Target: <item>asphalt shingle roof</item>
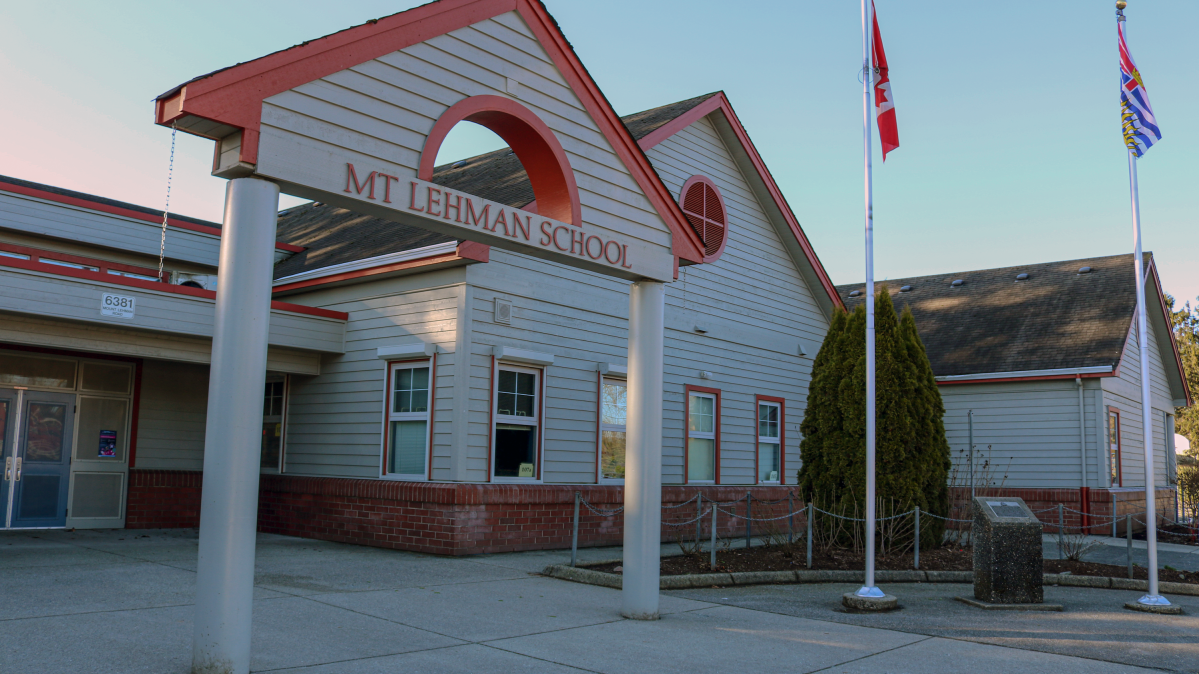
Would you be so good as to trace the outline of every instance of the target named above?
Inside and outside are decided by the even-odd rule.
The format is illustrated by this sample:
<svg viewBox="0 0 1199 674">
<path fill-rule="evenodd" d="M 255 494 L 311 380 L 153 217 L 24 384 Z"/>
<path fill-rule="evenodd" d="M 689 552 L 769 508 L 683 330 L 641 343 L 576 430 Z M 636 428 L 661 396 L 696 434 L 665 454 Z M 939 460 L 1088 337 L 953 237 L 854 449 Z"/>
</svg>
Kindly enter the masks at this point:
<svg viewBox="0 0 1199 674">
<path fill-rule="evenodd" d="M 329 266 L 456 240 L 452 237 L 379 218 L 359 214 L 347 209 L 319 203 L 303 205 L 281 212 L 278 221 L 277 237 L 279 241 L 304 247 L 308 249 L 279 262 L 275 268 L 275 279 Z M 435 168 L 431 182 L 517 208 L 524 207 L 535 199 L 525 171 L 510 149 L 504 148 Z M 625 116 L 622 120 L 636 141 L 716 95 L 712 93 Z"/>
<path fill-rule="evenodd" d="M 1118 365 L 1134 313 L 1136 300 L 1133 255 L 1122 255 L 886 280 L 886 284 L 898 310 L 910 306 L 936 376 L 943 376 Z M 865 296 L 850 297 L 852 291 L 864 291 L 864 283 L 837 286 L 837 292 L 850 310 L 865 301 Z M 950 285 L 956 278 L 964 281 L 960 287 Z M 1015 280 L 1020 273 L 1028 273 L 1027 280 Z M 1091 267 L 1090 273 L 1078 273 L 1081 267 Z M 910 291 L 900 292 L 902 286 L 912 286 Z"/>
</svg>

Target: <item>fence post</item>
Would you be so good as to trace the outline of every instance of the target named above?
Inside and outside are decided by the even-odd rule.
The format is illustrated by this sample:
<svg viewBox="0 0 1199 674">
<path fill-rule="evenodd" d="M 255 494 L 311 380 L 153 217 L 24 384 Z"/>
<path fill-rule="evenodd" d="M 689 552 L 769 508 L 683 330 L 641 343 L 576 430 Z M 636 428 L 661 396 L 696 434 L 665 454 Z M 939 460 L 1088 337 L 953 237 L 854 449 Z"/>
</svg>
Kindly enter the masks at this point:
<svg viewBox="0 0 1199 674">
<path fill-rule="evenodd" d="M 813 504 L 809 501 L 807 505 L 806 528 L 806 554 L 807 568 L 811 569 L 813 565 L 812 557 L 813 551 L 812 534 L 813 536 Z"/>
<path fill-rule="evenodd" d="M 580 518 L 580 508 L 581 492 L 575 491 L 573 522 L 572 542 L 571 557 L 571 566 L 575 567 L 577 563 L 577 551 L 578 537 Z"/>
<path fill-rule="evenodd" d="M 1112 520 L 1111 533 L 1111 538 L 1117 538 L 1117 519 L 1118 515 L 1117 510 L 1117 501 L 1115 493 L 1111 493 L 1112 508 L 1111 513 Z"/>
<path fill-rule="evenodd" d="M 1064 504 L 1059 503 L 1057 507 L 1058 513 L 1058 542 L 1059 560 L 1064 559 L 1063 531 L 1064 523 Z"/>
<path fill-rule="evenodd" d="M 914 568 L 919 571 L 920 539 L 920 510 L 919 506 L 915 506 L 915 513 L 914 527 L 915 533 Z"/>
<path fill-rule="evenodd" d="M 789 492 L 788 497 L 788 533 L 787 542 L 789 547 L 793 541 L 793 515 L 794 517 L 793 500 L 792 496 Z"/>
<path fill-rule="evenodd" d="M 752 545 L 751 536 L 752 504 L 752 494 L 747 493 L 746 500 L 747 504 L 746 506 L 745 529 L 745 538 L 746 542 L 745 547 L 748 551 Z"/>
<path fill-rule="evenodd" d="M 1133 569 L 1132 552 L 1133 548 L 1132 539 L 1132 530 L 1131 526 L 1132 522 L 1132 516 L 1131 513 L 1126 514 L 1126 539 L 1127 561 L 1127 570 L 1128 576 L 1131 580 L 1133 577 Z"/>
<path fill-rule="evenodd" d="M 697 552 L 700 548 L 702 531 L 702 505 L 703 497 L 701 492 L 697 496 L 697 507 L 696 530 L 696 546 Z"/>
<path fill-rule="evenodd" d="M 718 501 L 713 501 L 712 509 L 711 532 L 710 559 L 710 564 L 711 570 L 716 571 L 717 530 L 717 521 Z"/>
</svg>

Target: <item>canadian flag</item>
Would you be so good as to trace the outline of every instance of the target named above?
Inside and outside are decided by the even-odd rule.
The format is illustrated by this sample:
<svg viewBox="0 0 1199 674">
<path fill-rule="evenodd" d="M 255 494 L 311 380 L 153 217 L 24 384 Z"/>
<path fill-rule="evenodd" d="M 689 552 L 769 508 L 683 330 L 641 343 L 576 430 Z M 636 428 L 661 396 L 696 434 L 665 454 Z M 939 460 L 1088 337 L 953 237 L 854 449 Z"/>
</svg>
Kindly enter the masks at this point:
<svg viewBox="0 0 1199 674">
<path fill-rule="evenodd" d="M 877 123 L 884 161 L 888 152 L 899 147 L 899 142 L 894 104 L 888 72 L 888 68 L 875 8 L 872 0 L 871 4 L 873 19 L 872 60 L 874 75 L 874 95 Z"/>
</svg>

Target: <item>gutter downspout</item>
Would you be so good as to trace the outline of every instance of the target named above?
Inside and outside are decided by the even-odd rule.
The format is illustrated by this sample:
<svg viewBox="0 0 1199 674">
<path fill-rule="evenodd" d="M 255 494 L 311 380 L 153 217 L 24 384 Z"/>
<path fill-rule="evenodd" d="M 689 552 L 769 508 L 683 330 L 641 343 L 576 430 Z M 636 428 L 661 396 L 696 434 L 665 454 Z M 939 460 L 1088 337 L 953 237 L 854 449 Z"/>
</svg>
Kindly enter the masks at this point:
<svg viewBox="0 0 1199 674">
<path fill-rule="evenodd" d="M 1083 383 L 1080 373 L 1075 377 L 1078 388 L 1079 427 L 1080 439 L 1080 468 L 1081 472 L 1080 505 L 1079 509 L 1082 513 L 1082 531 L 1087 532 L 1089 524 L 1089 491 L 1087 473 L 1086 440 L 1085 433 L 1085 403 Z"/>
</svg>

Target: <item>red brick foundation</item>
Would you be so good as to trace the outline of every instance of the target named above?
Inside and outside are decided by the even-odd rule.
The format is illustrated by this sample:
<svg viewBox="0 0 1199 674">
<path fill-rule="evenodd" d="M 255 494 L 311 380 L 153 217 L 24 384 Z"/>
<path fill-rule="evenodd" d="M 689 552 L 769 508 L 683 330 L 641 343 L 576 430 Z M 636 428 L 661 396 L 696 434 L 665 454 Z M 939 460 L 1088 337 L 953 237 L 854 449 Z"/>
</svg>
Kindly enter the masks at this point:
<svg viewBox="0 0 1199 674">
<path fill-rule="evenodd" d="M 1088 533 L 1096 535 L 1110 535 L 1114 493 L 1116 515 L 1121 519 L 1126 513 L 1144 522 L 1145 504 L 1144 489 L 1127 488 L 1123 489 L 1089 488 L 1085 491 L 1077 488 L 1070 489 L 992 488 L 975 490 L 977 496 L 1012 497 L 1022 498 L 1033 512 L 1056 508 L 1059 504 L 1063 505 L 1063 523 L 1066 533 L 1077 533 L 1080 527 L 1086 527 Z M 1174 490 L 1158 488 L 1156 492 L 1156 509 L 1161 516 L 1172 519 L 1175 507 Z M 971 517 L 969 509 L 969 488 L 951 489 L 955 507 L 951 517 L 964 519 Z M 1052 511 L 1036 513 L 1043 523 L 1045 533 L 1056 533 L 1058 529 L 1058 512 Z M 1123 535 L 1126 520 L 1117 519 L 1117 533 Z M 1144 525 L 1133 521 L 1133 531 L 1144 530 Z"/>
<path fill-rule="evenodd" d="M 357 544 L 441 554 L 458 555 L 570 547 L 575 491 L 600 511 L 620 508 L 624 487 L 576 485 L 517 485 L 403 482 L 378 480 L 262 475 L 260 485 L 258 530 L 265 532 Z M 131 470 L 127 528 L 193 527 L 199 524 L 200 476 L 199 472 Z M 773 517 L 788 512 L 787 496 L 794 488 L 746 486 L 663 487 L 663 505 L 680 504 L 703 493 L 707 512 L 707 501 L 739 502 L 721 507 L 726 512 L 718 518 L 721 537 L 744 533 L 745 495 L 753 493 L 753 518 Z M 580 512 L 580 547 L 620 544 L 623 533 L 623 516 L 595 514 L 583 506 Z M 663 541 L 695 536 L 695 523 L 669 526 L 696 518 L 695 502 L 663 511 Z M 786 534 L 787 519 L 768 524 L 755 523 L 755 536 L 772 531 Z M 702 530 L 708 535 L 711 517 L 704 517 Z M 795 522 L 799 528 L 803 518 L 797 515 Z"/>
</svg>

